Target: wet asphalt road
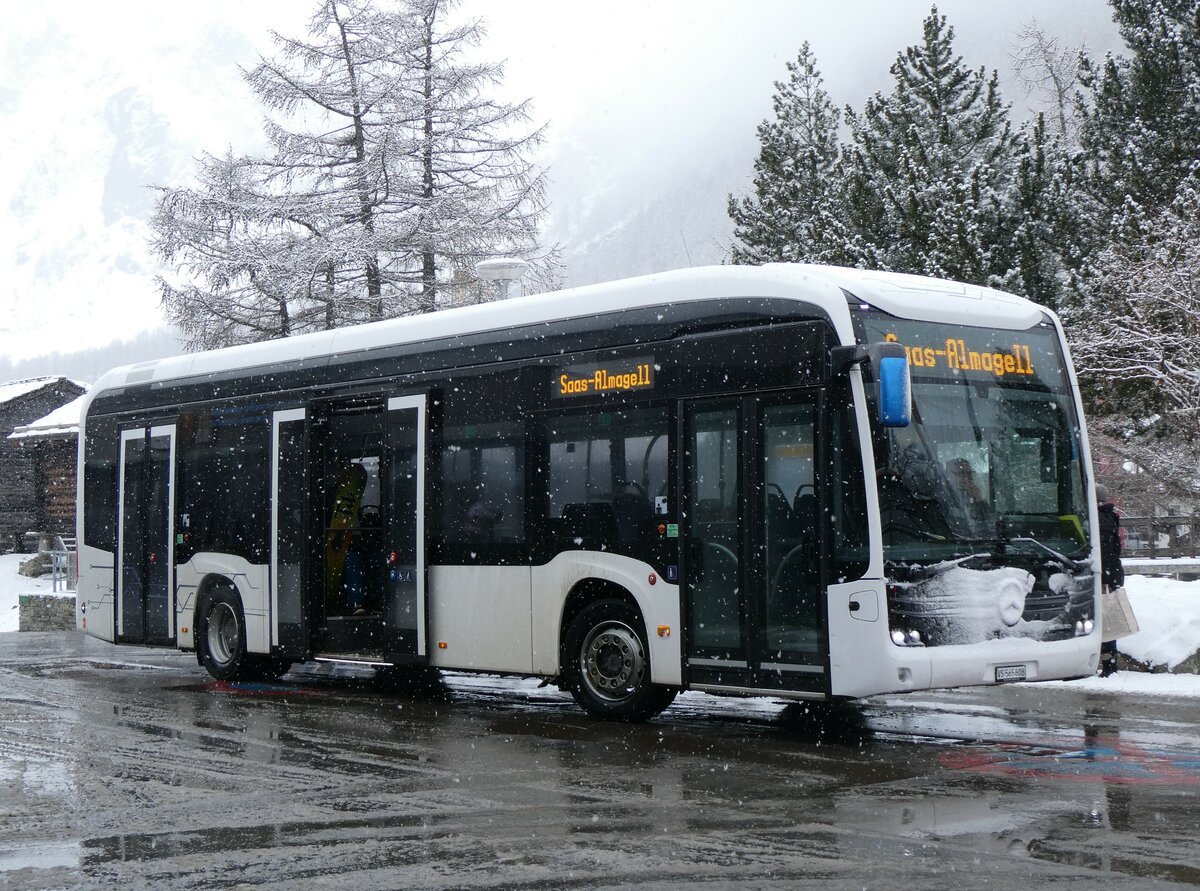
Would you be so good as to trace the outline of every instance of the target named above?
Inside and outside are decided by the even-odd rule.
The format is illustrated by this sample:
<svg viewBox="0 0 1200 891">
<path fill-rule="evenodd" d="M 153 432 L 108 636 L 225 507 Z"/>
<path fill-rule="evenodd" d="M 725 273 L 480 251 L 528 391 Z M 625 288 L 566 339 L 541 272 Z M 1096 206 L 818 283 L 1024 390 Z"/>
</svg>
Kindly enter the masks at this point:
<svg viewBox="0 0 1200 891">
<path fill-rule="evenodd" d="M 608 725 L 588 719 L 565 694 L 529 681 L 451 675 L 433 692 L 381 688 L 349 673 L 308 664 L 268 687 L 233 687 L 213 683 L 188 654 L 126 648 L 65 634 L 0 634 L 0 888 L 615 888 L 627 887 L 848 888 L 1014 888 L 1060 886 L 1143 888 L 1156 883 L 1200 886 L 1200 704 L 1184 699 L 1131 700 L 1062 687 L 1021 686 L 879 699 L 824 715 L 771 700 L 730 700 L 690 694 L 649 725 Z"/>
</svg>

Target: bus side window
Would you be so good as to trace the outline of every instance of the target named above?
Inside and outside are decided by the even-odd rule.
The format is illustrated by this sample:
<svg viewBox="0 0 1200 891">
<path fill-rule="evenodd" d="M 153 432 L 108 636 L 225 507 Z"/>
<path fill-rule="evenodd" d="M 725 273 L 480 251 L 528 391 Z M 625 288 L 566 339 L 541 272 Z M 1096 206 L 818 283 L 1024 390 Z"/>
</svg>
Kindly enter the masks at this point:
<svg viewBox="0 0 1200 891">
<path fill-rule="evenodd" d="M 440 528 L 445 542 L 493 543 L 519 543 L 525 540 L 524 447 L 524 426 L 513 421 L 445 427 L 441 466 L 442 488 Z"/>
<path fill-rule="evenodd" d="M 112 552 L 116 547 L 118 449 L 119 437 L 116 422 L 106 419 L 88 419 L 86 427 L 84 486 L 86 508 L 84 522 L 84 543 L 89 546 Z"/>
<path fill-rule="evenodd" d="M 200 408 L 180 415 L 178 423 L 178 456 L 180 485 L 175 504 L 176 512 L 189 514 L 187 545 L 178 550 L 182 559 L 198 551 L 210 550 L 242 556 L 252 563 L 266 563 L 270 528 L 269 491 L 270 468 L 268 458 L 271 428 L 263 415 L 234 406 Z"/>
<path fill-rule="evenodd" d="M 830 396 L 837 401 L 832 414 L 832 425 L 829 456 L 831 520 L 832 524 L 833 582 L 848 581 L 862 577 L 868 567 L 868 525 L 862 455 L 852 397 L 847 388 L 843 387 Z"/>
<path fill-rule="evenodd" d="M 627 407 L 603 406 L 586 413 L 548 418 L 546 422 L 549 454 L 548 475 L 548 526 L 550 545 L 557 550 L 614 548 L 627 550 L 654 538 L 655 504 L 667 498 L 668 416 L 664 407 Z"/>
</svg>

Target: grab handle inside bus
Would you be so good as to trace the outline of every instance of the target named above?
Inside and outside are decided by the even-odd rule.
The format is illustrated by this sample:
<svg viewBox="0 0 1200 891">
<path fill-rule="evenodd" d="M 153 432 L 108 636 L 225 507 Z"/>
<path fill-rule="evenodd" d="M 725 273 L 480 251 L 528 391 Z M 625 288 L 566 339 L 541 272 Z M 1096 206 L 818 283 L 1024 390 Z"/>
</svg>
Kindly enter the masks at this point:
<svg viewBox="0 0 1200 891">
<path fill-rule="evenodd" d="M 907 354 L 903 345 L 893 342 L 885 342 L 869 345 L 835 347 L 831 354 L 834 374 L 844 373 L 855 364 L 867 363 L 871 366 L 877 389 L 878 420 L 883 427 L 907 427 L 911 422 L 911 381 Z"/>
</svg>

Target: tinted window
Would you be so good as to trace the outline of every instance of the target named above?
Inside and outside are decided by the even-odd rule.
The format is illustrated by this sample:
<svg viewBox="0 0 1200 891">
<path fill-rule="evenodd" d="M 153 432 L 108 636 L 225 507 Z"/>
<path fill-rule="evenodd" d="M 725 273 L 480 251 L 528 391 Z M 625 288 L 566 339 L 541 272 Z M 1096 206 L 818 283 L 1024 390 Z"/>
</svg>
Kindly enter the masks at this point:
<svg viewBox="0 0 1200 891">
<path fill-rule="evenodd" d="M 115 422 L 105 419 L 88 419 L 85 426 L 84 502 L 85 506 L 84 527 L 84 543 L 103 550 L 115 552 L 115 532 L 117 517 L 116 502 L 118 447 L 118 436 Z"/>
<path fill-rule="evenodd" d="M 524 425 L 513 422 L 495 422 L 448 427 L 444 429 L 441 462 L 441 530 L 445 540 L 486 543 L 511 543 L 523 541 L 525 535 L 524 466 Z"/>
<path fill-rule="evenodd" d="M 833 408 L 830 445 L 830 514 L 832 525 L 833 582 L 849 581 L 861 577 L 866 571 L 869 562 L 868 543 L 868 527 L 861 447 L 852 397 L 844 385 L 833 398 L 837 401 Z"/>
<path fill-rule="evenodd" d="M 204 409 L 181 415 L 178 424 L 180 490 L 176 508 L 179 519 L 177 530 L 185 538 L 179 559 L 181 563 L 197 551 L 208 550 L 239 555 L 254 563 L 267 562 L 267 543 L 270 527 L 269 472 L 268 451 L 271 427 L 268 415 L 253 410 L 234 407 Z"/>
<path fill-rule="evenodd" d="M 605 408 L 584 414 L 551 418 L 546 422 L 549 452 L 548 511 L 552 531 L 562 540 L 559 545 L 591 548 L 652 539 L 657 516 L 667 514 L 668 484 L 668 415 L 665 407 Z"/>
</svg>

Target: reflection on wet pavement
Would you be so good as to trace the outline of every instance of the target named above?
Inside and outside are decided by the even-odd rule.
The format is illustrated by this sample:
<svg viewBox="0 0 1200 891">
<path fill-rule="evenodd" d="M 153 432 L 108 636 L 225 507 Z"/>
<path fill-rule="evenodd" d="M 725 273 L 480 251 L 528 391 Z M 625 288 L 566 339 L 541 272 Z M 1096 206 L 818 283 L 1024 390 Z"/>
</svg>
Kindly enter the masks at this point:
<svg viewBox="0 0 1200 891">
<path fill-rule="evenodd" d="M 644 725 L 605 725 L 583 715 L 568 696 L 532 681 L 458 675 L 373 680 L 371 674 L 326 666 L 301 666 L 277 684 L 217 684 L 199 671 L 191 655 L 118 649 L 83 638 L 0 634 L 0 887 L 260 887 L 583 888 L 651 885 L 657 887 L 1022 887 L 1056 880 L 1141 888 L 1150 880 L 1198 885 L 1200 749 L 1194 737 L 1196 705 L 1149 706 L 1091 694 L 1017 687 L 881 698 L 857 705 L 820 706 L 686 694 L 658 720 Z"/>
</svg>

